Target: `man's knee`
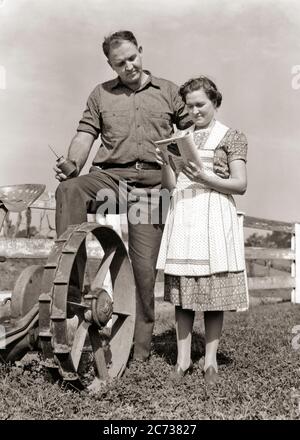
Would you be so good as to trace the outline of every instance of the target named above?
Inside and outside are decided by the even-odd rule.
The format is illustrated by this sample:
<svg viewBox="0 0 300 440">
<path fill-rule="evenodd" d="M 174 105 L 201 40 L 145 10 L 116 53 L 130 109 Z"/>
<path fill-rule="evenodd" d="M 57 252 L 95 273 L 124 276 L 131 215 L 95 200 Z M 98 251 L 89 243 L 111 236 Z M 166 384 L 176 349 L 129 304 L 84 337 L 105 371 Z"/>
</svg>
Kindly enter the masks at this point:
<svg viewBox="0 0 300 440">
<path fill-rule="evenodd" d="M 56 202 L 56 208 L 63 207 L 70 209 L 72 207 L 73 211 L 78 211 L 78 210 L 82 211 L 83 207 L 86 212 L 86 198 L 84 190 L 81 189 L 80 183 L 77 178 L 73 178 L 60 183 L 56 190 L 55 194 Z"/>
<path fill-rule="evenodd" d="M 78 192 L 79 189 L 78 184 L 76 181 L 77 179 L 75 178 L 73 179 L 69 179 L 60 183 L 56 189 L 55 194 L 55 196 L 56 200 L 60 199 L 60 198 L 68 196 L 71 194 L 71 196 L 74 192 Z"/>
</svg>

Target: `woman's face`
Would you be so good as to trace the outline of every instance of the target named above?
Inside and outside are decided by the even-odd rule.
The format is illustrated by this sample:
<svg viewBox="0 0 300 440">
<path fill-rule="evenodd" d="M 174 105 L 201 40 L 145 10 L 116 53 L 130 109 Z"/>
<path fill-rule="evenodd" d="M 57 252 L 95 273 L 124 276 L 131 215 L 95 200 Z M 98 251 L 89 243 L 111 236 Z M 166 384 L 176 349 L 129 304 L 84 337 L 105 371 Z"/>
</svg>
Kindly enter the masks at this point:
<svg viewBox="0 0 300 440">
<path fill-rule="evenodd" d="M 215 116 L 216 109 L 213 103 L 208 97 L 203 89 L 199 89 L 191 92 L 186 95 L 186 105 L 189 113 L 194 123 L 197 128 L 205 128 L 209 126 Z"/>
</svg>

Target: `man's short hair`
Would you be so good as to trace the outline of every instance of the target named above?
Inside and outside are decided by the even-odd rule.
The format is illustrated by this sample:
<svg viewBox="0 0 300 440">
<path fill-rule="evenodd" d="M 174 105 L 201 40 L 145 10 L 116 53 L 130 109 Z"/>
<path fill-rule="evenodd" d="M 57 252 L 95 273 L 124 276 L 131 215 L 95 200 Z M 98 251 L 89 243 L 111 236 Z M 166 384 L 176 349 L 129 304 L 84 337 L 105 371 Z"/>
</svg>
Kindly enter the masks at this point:
<svg viewBox="0 0 300 440">
<path fill-rule="evenodd" d="M 117 46 L 123 42 L 128 41 L 132 43 L 138 48 L 138 44 L 136 39 L 134 35 L 131 31 L 121 30 L 123 31 L 118 31 L 109 35 L 106 37 L 104 39 L 102 46 L 103 51 L 106 57 L 109 58 L 109 53 L 111 48 Z"/>
</svg>

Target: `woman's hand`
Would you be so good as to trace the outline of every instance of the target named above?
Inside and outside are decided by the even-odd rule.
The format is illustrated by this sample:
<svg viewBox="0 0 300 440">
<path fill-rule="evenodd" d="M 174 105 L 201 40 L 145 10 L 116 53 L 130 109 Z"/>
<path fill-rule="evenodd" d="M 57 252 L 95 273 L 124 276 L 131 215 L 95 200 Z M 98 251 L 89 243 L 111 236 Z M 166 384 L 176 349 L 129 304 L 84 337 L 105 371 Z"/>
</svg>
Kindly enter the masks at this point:
<svg viewBox="0 0 300 440">
<path fill-rule="evenodd" d="M 206 183 L 207 181 L 207 174 L 202 167 L 201 167 L 197 165 L 193 162 L 189 161 L 189 165 L 185 165 L 182 170 L 183 173 L 191 180 L 195 182 L 202 183 Z"/>
<path fill-rule="evenodd" d="M 229 165 L 230 174 L 229 178 L 225 178 L 221 177 L 214 173 L 211 174 L 205 171 L 203 168 L 196 165 L 192 162 L 189 162 L 189 165 L 184 167 L 182 171 L 189 179 L 195 182 L 202 183 L 212 190 L 214 190 L 226 194 L 236 194 L 241 195 L 245 193 L 247 186 L 247 180 L 246 165 L 244 160 L 237 159 L 230 162 Z"/>
</svg>

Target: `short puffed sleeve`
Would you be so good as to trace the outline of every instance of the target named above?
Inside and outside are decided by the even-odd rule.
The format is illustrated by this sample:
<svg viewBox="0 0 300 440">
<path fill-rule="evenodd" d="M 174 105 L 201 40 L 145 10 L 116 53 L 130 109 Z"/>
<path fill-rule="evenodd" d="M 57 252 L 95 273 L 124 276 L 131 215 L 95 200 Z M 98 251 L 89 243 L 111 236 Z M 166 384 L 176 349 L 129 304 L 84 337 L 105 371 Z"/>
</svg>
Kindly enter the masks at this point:
<svg viewBox="0 0 300 440">
<path fill-rule="evenodd" d="M 246 163 L 247 159 L 247 154 L 248 144 L 246 136 L 240 131 L 236 130 L 230 130 L 228 137 L 226 140 L 227 152 L 227 157 L 228 163 L 234 160 L 240 159 L 245 161 Z"/>
</svg>

